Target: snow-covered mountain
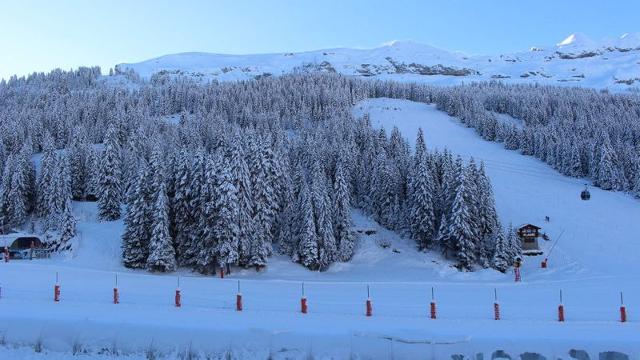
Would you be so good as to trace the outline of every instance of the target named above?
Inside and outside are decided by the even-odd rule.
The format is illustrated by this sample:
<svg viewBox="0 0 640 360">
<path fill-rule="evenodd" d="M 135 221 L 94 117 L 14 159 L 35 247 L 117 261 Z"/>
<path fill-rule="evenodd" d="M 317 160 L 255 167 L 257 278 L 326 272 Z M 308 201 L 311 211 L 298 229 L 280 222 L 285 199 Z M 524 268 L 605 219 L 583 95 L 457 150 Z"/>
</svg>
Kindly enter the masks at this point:
<svg viewBox="0 0 640 360">
<path fill-rule="evenodd" d="M 445 85 L 496 79 L 506 82 L 539 83 L 614 89 L 621 90 L 640 86 L 640 33 L 625 34 L 617 39 L 594 41 L 582 34 L 572 34 L 555 46 L 545 47 L 532 47 L 529 51 L 491 56 L 480 55 L 468 56 L 459 52 L 452 52 L 413 42 L 396 41 L 374 49 L 355 49 L 341 48 L 306 52 L 253 55 L 229 55 L 205 53 L 184 53 L 163 56 L 138 63 L 116 65 L 117 72 L 134 71 L 144 78 L 160 73 L 191 76 L 203 80 L 215 79 L 220 81 L 249 79 L 298 72 L 320 71 L 341 73 L 346 75 L 423 82 Z"/>
</svg>

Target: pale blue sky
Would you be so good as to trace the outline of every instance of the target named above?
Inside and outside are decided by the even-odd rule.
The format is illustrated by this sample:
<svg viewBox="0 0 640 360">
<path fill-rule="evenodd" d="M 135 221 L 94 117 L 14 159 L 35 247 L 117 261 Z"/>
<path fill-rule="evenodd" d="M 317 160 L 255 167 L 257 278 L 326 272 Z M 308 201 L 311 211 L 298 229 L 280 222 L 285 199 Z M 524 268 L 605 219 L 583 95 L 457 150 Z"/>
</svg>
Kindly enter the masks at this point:
<svg viewBox="0 0 640 360">
<path fill-rule="evenodd" d="M 597 1 L 579 0 L 441 0 L 437 1 L 417 0 L 323 0 L 319 1 L 267 0 L 204 1 L 124 0 L 99 1 L 95 0 L 0 0 L 0 78 L 37 71 L 46 71 L 58 67 L 66 69 L 83 65 L 100 65 L 105 71 L 116 63 L 139 61 L 170 53 L 197 51 L 239 54 L 309 50 L 334 47 L 374 47 L 391 40 L 412 40 L 451 50 L 458 50 L 473 54 L 486 54 L 524 50 L 533 45 L 555 44 L 573 32 L 582 32 L 594 39 L 618 36 L 626 32 L 640 32 L 640 0 Z"/>
</svg>

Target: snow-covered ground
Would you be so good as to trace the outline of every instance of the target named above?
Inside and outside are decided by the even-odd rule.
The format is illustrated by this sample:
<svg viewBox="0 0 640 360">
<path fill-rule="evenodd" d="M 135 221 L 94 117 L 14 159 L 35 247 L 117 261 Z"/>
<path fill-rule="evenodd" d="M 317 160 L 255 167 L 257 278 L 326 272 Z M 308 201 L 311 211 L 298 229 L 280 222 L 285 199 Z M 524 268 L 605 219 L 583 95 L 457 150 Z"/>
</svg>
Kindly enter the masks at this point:
<svg viewBox="0 0 640 360">
<path fill-rule="evenodd" d="M 419 126 L 423 128 L 428 147 L 449 150 L 484 161 L 494 187 L 498 212 L 503 222 L 540 224 L 553 241 L 564 232 L 550 257 L 548 270 L 538 266 L 544 256 L 525 258 L 522 283 L 514 283 L 512 273 L 503 274 L 490 270 L 461 274 L 437 254 L 416 252 L 412 242 L 380 227 L 356 210 L 353 214 L 356 230 L 362 230 L 355 258 L 349 263 L 337 263 L 324 273 L 309 271 L 283 257 L 274 256 L 265 271 L 236 270 L 225 279 L 199 276 L 186 271 L 161 275 L 124 269 L 119 262 L 122 222 L 104 223 L 95 222 L 95 203 L 74 203 L 80 233 L 74 255 L 43 260 L 0 262 L 0 345 L 0 358 L 65 358 L 74 352 L 102 360 L 116 354 L 134 359 L 163 355 L 176 359 L 189 351 L 214 358 L 414 358 L 443 359 L 459 353 L 469 359 L 482 352 L 485 358 L 500 357 L 499 349 L 516 358 L 525 352 L 538 353 L 549 359 L 568 359 L 571 349 L 586 351 L 592 359 L 607 351 L 619 351 L 634 359 L 640 358 L 640 323 L 636 314 L 640 306 L 638 250 L 640 245 L 633 237 L 640 229 L 640 202 L 624 194 L 591 189 L 593 199 L 583 202 L 579 197 L 583 182 L 560 175 L 538 160 L 503 149 L 500 144 L 486 142 L 433 106 L 400 100 L 374 99 L 355 105 L 354 114 L 369 113 L 374 126 L 397 126 L 412 142 Z M 630 322 L 618 323 L 619 291 L 624 291 Z M 567 323 L 556 322 L 559 291 L 563 290 Z M 432 286 L 435 292 L 438 309 L 438 320 L 427 318 Z M 299 314 L 302 282 L 309 302 L 309 314 Z M 493 320 L 494 288 L 501 304 L 502 321 Z M 238 281 L 242 289 L 244 312 L 234 311 Z M 53 288 L 57 271 L 61 286 L 61 302 L 53 303 Z M 368 284 L 373 302 L 373 317 L 364 317 Z M 179 276 L 183 307 L 172 306 Z M 112 295 L 117 273 L 121 304 L 112 304 Z M 542 242 L 546 252 L 553 242 Z"/>
<path fill-rule="evenodd" d="M 443 50 L 426 45 L 405 41 L 395 41 L 373 49 L 354 49 L 342 48 L 293 53 L 246 55 L 235 55 L 200 53 L 186 53 L 167 55 L 137 63 L 119 64 L 116 68 L 122 73 L 132 70 L 147 79 L 158 73 L 186 76 L 205 81 L 214 79 L 219 81 L 244 80 L 267 76 L 276 76 L 297 71 L 317 71 L 334 72 L 346 75 L 443 85 L 459 84 L 463 82 L 499 80 L 508 83 L 537 83 L 566 86 L 583 86 L 623 91 L 640 86 L 640 33 L 622 35 L 616 39 L 593 41 L 580 34 L 573 34 L 557 44 L 543 48 L 535 47 L 530 50 L 511 54 L 471 55 Z"/>
</svg>

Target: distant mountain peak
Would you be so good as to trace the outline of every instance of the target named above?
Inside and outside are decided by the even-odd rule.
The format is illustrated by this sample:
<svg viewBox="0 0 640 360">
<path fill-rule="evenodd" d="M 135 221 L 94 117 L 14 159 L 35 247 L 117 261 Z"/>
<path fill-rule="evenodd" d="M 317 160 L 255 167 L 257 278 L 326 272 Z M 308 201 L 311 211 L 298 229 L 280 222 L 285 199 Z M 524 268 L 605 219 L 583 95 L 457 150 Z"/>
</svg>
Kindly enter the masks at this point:
<svg viewBox="0 0 640 360">
<path fill-rule="evenodd" d="M 573 33 L 568 36 L 563 40 L 556 45 L 559 47 L 569 47 L 567 46 L 576 47 L 590 47 L 595 45 L 595 42 L 585 35 L 581 33 Z"/>
</svg>

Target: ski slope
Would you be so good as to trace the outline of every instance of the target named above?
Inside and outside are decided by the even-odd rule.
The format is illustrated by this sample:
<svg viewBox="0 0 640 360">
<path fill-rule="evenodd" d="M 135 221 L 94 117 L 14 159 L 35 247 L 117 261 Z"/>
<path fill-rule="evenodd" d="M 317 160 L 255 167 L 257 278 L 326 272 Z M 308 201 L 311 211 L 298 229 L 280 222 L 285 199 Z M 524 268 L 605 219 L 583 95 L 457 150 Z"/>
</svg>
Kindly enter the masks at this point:
<svg viewBox="0 0 640 360">
<path fill-rule="evenodd" d="M 413 142 L 419 126 L 423 128 L 428 148 L 447 149 L 484 161 L 493 184 L 499 216 L 504 224 L 530 222 L 541 226 L 553 241 L 565 231 L 549 259 L 549 269 L 538 267 L 543 256 L 525 258 L 522 283 L 514 283 L 512 273 L 503 274 L 489 269 L 470 273 L 460 273 L 438 254 L 417 252 L 412 241 L 384 229 L 354 209 L 355 230 L 375 230 L 373 235 L 360 235 L 355 257 L 350 263 L 336 263 L 326 272 L 311 272 L 284 257 L 274 256 L 264 272 L 236 269 L 225 279 L 205 277 L 182 270 L 173 274 L 153 274 L 125 269 L 120 264 L 120 238 L 123 222 L 97 223 L 95 203 L 74 203 L 74 213 L 79 219 L 75 254 L 45 260 L 0 262 L 0 345 L 0 358 L 64 358 L 75 352 L 91 358 L 147 358 L 151 355 L 173 359 L 190 353 L 213 358 L 283 359 L 330 358 L 416 358 L 443 359 L 459 353 L 469 359 L 483 353 L 485 359 L 503 353 L 515 359 L 525 353 L 536 353 L 548 359 L 569 359 L 571 349 L 584 351 L 594 359 L 611 350 L 640 359 L 640 323 L 636 314 L 640 306 L 638 243 L 631 237 L 639 231 L 640 202 L 624 194 L 591 189 L 592 199 L 586 203 L 579 199 L 583 181 L 562 176 L 540 161 L 502 148 L 501 144 L 487 142 L 433 106 L 401 100 L 373 99 L 356 104 L 353 115 L 369 114 L 374 126 L 397 127 Z M 618 323 L 619 292 L 624 291 L 630 322 Z M 560 289 L 563 293 L 567 322 L 556 321 Z M 437 321 L 427 318 L 433 287 L 437 304 Z M 494 288 L 499 296 L 502 321 L 493 320 Z M 309 314 L 299 314 L 302 283 L 309 303 Z M 52 302 L 56 271 L 61 281 L 61 302 Z M 364 317 L 368 284 L 373 305 L 373 317 Z M 183 307 L 174 308 L 174 297 L 179 275 Z M 121 304 L 111 303 L 117 273 Z M 243 297 L 243 312 L 235 311 L 238 284 Z M 390 243 L 388 248 L 379 247 L 381 240 Z M 547 252 L 552 242 L 542 242 Z M 551 222 L 545 224 L 543 216 L 550 216 Z M 32 351 L 42 346 L 43 354 Z"/>
<path fill-rule="evenodd" d="M 541 226 L 553 241 L 563 234 L 549 259 L 554 272 L 562 269 L 562 276 L 574 278 L 595 275 L 626 276 L 640 273 L 640 264 L 637 260 L 640 247 L 636 234 L 640 233 L 640 202 L 627 194 L 590 187 L 591 201 L 582 201 L 579 196 L 588 180 L 571 178 L 562 175 L 534 157 L 524 156 L 517 151 L 504 150 L 502 144 L 484 141 L 476 135 L 473 129 L 464 127 L 455 119 L 429 105 L 402 100 L 382 99 L 369 99 L 355 106 L 354 115 L 369 113 L 373 125 L 391 130 L 394 125 L 413 143 L 417 135 L 418 128 L 422 127 L 428 148 L 442 150 L 446 148 L 457 154 L 484 162 L 494 190 L 497 209 L 503 225 L 529 223 Z M 543 247 L 549 248 L 552 242 L 540 240 Z M 550 223 L 544 221 L 545 216 L 550 216 Z"/>
</svg>

